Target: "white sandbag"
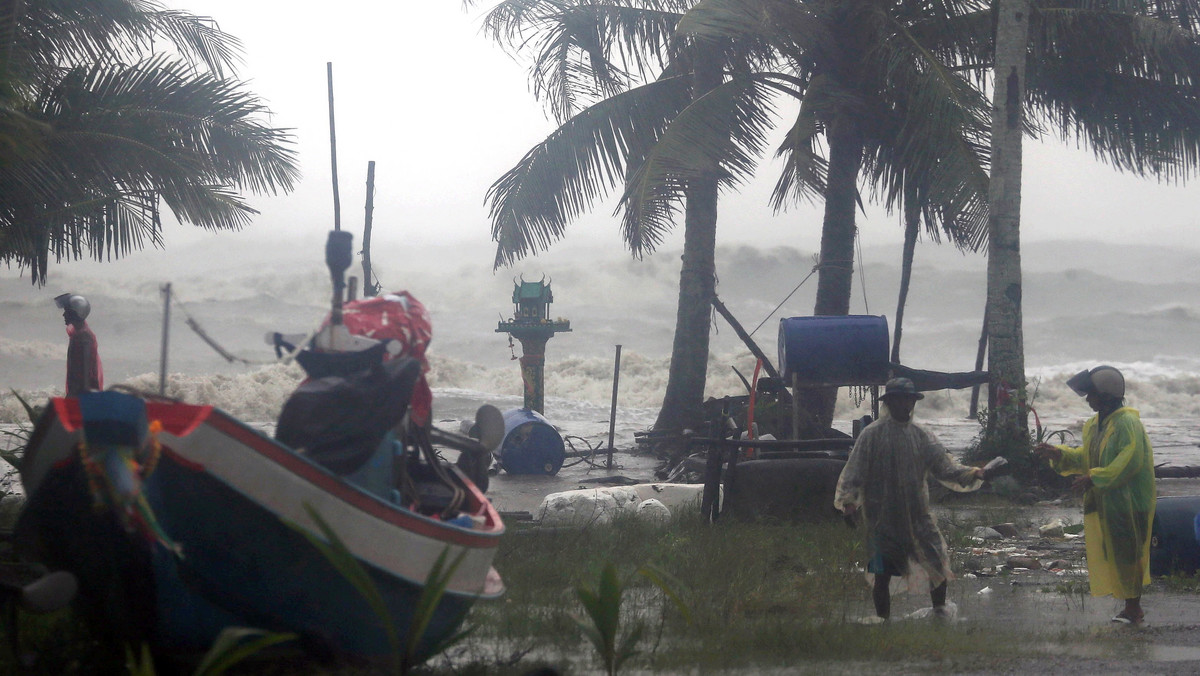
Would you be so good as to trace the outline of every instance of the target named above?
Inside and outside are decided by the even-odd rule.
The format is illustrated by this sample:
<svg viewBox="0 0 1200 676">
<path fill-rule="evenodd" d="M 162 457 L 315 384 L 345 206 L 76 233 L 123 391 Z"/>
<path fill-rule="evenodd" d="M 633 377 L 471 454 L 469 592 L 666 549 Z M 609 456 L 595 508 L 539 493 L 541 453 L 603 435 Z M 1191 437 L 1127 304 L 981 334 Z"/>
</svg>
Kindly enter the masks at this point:
<svg viewBox="0 0 1200 676">
<path fill-rule="evenodd" d="M 643 501 L 637 506 L 636 513 L 637 517 L 642 520 L 660 526 L 664 526 L 670 523 L 672 516 L 670 509 L 657 499 L 652 498 Z"/>
</svg>

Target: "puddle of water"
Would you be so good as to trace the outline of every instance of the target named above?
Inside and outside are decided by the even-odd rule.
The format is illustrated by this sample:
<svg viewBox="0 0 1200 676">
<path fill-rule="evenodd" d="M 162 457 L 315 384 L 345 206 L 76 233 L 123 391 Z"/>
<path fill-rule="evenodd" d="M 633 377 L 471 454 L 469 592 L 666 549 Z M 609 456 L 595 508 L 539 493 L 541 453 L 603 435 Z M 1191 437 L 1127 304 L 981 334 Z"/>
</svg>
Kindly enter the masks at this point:
<svg viewBox="0 0 1200 676">
<path fill-rule="evenodd" d="M 1125 642 L 1118 645 L 1094 643 L 1068 644 L 1044 643 L 1037 646 L 1038 650 L 1045 653 L 1095 659 L 1140 659 L 1153 662 L 1167 662 L 1200 661 L 1200 647 L 1154 644 L 1139 645 L 1131 646 Z"/>
<path fill-rule="evenodd" d="M 1146 647 L 1146 658 L 1151 661 L 1164 662 L 1189 661 L 1200 661 L 1200 647 L 1152 644 Z"/>
</svg>

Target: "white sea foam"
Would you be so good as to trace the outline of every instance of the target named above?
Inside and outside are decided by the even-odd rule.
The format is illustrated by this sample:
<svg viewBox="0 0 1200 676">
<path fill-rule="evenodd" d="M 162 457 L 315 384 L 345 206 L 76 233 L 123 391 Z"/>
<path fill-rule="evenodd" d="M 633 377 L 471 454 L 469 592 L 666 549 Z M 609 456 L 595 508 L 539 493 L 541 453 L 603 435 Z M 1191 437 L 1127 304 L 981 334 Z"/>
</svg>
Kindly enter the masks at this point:
<svg viewBox="0 0 1200 676">
<path fill-rule="evenodd" d="M 623 433 L 652 423 L 665 392 L 678 292 L 678 252 L 662 252 L 644 260 L 593 260 L 586 252 L 526 261 L 517 268 L 492 274 L 489 253 L 456 248 L 380 249 L 374 252 L 387 288 L 408 288 L 429 308 L 434 322 L 430 379 L 435 391 L 435 414 L 464 419 L 484 401 L 508 408 L 521 405 L 522 382 L 506 335 L 495 333 L 496 320 L 511 315 L 512 278 L 551 279 L 556 298 L 550 314 L 570 319 L 574 331 L 555 336 L 546 349 L 546 408 L 557 424 L 605 433 L 612 388 L 614 344 L 623 344 L 618 402 Z M 97 334 L 107 382 L 157 391 L 162 312 L 161 283 L 171 281 L 178 299 L 214 340 L 239 357 L 266 364 L 274 356 L 261 338 L 266 331 L 305 332 L 319 322 L 327 307 L 328 281 L 319 242 L 302 242 L 273 252 L 270 266 L 258 262 L 264 252 L 224 250 L 214 239 L 167 261 L 146 253 L 136 266 L 55 267 L 46 288 L 31 287 L 25 278 L 0 278 L 0 422 L 21 422 L 25 413 L 8 391 L 10 387 L 41 401 L 62 389 L 66 337 L 52 297 L 64 291 L 86 292 L 95 307 L 90 322 Z M 1024 302 L 1026 362 L 1038 415 L 1073 423 L 1089 414 L 1085 404 L 1064 386 L 1067 376 L 1098 363 L 1111 363 L 1126 372 L 1130 402 L 1149 418 L 1200 418 L 1200 310 L 1200 282 L 1193 281 L 1192 254 L 1087 245 L 1089 270 L 1063 270 L 1061 255 L 1048 248 L 1026 252 Z M 970 371 L 974 365 L 985 295 L 982 259 L 932 247 L 921 248 L 905 314 L 902 357 L 906 366 L 941 371 Z M 213 404 L 249 421 L 271 421 L 302 375 L 297 366 L 227 364 L 183 324 L 182 312 L 174 311 L 170 329 L 169 394 L 191 402 Z M 718 250 L 718 294 L 748 331 L 763 323 L 753 337 L 773 360 L 779 318 L 811 313 L 816 277 L 798 287 L 812 269 L 811 253 L 788 248 L 758 249 L 742 246 Z M 898 288 L 898 253 L 868 250 L 855 284 L 852 313 L 892 315 Z M 706 396 L 742 395 L 746 389 L 732 366 L 749 379 L 755 361 L 723 320 L 715 314 Z M 920 410 L 925 417 L 959 421 L 967 416 L 971 390 L 929 393 Z M 845 391 L 839 396 L 839 419 L 861 414 Z"/>
</svg>

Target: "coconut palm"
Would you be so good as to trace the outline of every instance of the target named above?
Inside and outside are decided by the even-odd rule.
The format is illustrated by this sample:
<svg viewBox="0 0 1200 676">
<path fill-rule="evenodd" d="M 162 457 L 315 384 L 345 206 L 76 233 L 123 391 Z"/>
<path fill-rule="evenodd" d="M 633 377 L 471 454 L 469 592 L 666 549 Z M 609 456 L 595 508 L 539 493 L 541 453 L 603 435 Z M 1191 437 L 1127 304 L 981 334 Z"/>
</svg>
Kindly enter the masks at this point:
<svg viewBox="0 0 1200 676">
<path fill-rule="evenodd" d="M 752 172 L 771 121 L 772 100 L 789 95 L 803 102 L 781 152 L 789 160 L 775 192 L 777 209 L 796 195 L 823 196 L 827 202 L 822 275 L 851 263 L 858 176 L 865 175 L 888 205 L 897 205 L 906 197 L 930 224 L 971 240 L 981 229 L 986 180 L 982 153 L 986 106 L 979 94 L 910 43 L 877 54 L 882 60 L 900 57 L 901 63 L 875 63 L 883 93 L 852 90 L 838 83 L 837 73 L 821 70 L 842 59 L 837 21 L 851 21 L 830 4 L 818 7 L 834 15 L 810 21 L 812 45 L 805 53 L 775 21 L 806 23 L 795 3 L 700 3 L 685 16 L 680 27 L 690 44 L 738 45 L 740 58 L 724 58 L 725 77 L 684 97 L 677 69 L 697 59 L 669 61 L 658 80 L 604 99 L 571 118 L 492 188 L 494 232 L 501 255 L 545 245 L 562 235 L 564 223 L 623 177 L 623 235 L 636 254 L 651 247 L 671 224 L 679 203 L 686 204 L 684 265 L 671 382 L 657 428 L 663 428 L 674 412 L 671 383 L 682 369 L 702 376 L 674 393 L 690 398 L 698 412 L 707 354 L 681 363 L 681 343 L 708 329 L 712 253 L 706 254 L 704 275 L 688 276 L 688 262 L 711 251 L 714 233 L 710 224 L 700 231 L 696 195 L 686 192 L 701 184 L 733 186 Z M 842 131 L 831 134 L 829 162 L 816 151 L 817 137 L 833 127 Z M 839 313 L 828 289 L 818 290 L 818 313 Z M 766 44 L 787 70 L 767 68 Z M 850 271 L 844 268 L 845 296 L 841 314 L 848 308 Z M 595 71 L 599 52 L 592 50 L 586 63 Z M 871 135 L 847 131 L 862 122 Z M 843 234 L 844 252 L 831 234 Z M 583 3 L 587 12 L 597 12 L 597 5 Z M 830 398 L 825 426 L 833 412 Z M 558 47 L 557 38 L 544 41 Z"/>
<path fill-rule="evenodd" d="M 1036 136 L 1048 129 L 1088 149 L 1119 170 L 1170 181 L 1187 180 L 1200 164 L 1200 4 L 1194 0 L 1132 1 L 1035 0 L 1001 5 L 1000 25 L 1011 29 L 996 36 L 995 51 L 996 100 L 993 139 L 996 161 L 993 236 L 989 250 L 988 295 L 989 369 L 994 376 L 989 405 L 1001 403 L 1001 392 L 1023 403 L 1025 379 L 1021 315 L 1020 220 L 1021 131 Z M 1023 406 L 1014 406 L 1006 414 L 988 417 L 997 424 L 988 432 L 1001 441 L 1025 442 L 1027 426 Z M 975 17 L 976 34 L 986 34 L 993 20 L 990 13 Z M 979 40 L 986 51 L 977 53 L 976 66 L 991 68 L 990 46 Z"/>
<path fill-rule="evenodd" d="M 746 36 L 772 44 L 787 70 L 774 75 L 800 103 L 799 112 L 780 151 L 786 164 L 772 197 L 777 210 L 800 198 L 821 198 L 824 208 L 815 315 L 843 315 L 849 312 L 856 232 L 855 211 L 861 203 L 860 183 L 870 187 L 873 198 L 904 213 L 907 235 L 905 274 L 910 274 L 912 249 L 921 220 L 934 238 L 943 233 L 962 248 L 976 248 L 983 242 L 987 212 L 987 101 L 956 68 L 963 51 L 950 27 L 980 6 L 975 2 L 881 4 L 873 1 L 703 0 L 682 20 L 679 31 L 700 36 L 730 39 Z M 802 400 L 822 429 L 831 423 L 836 390 L 820 389 L 804 393 Z"/>
<path fill-rule="evenodd" d="M 30 268 L 33 283 L 44 283 L 49 260 L 118 257 L 148 244 L 161 245 L 161 204 L 165 203 L 179 220 L 211 229 L 237 229 L 247 224 L 256 212 L 243 199 L 240 191 L 271 192 L 290 190 L 299 176 L 288 134 L 265 123 L 266 107 L 240 83 L 227 77 L 239 50 L 237 40 L 219 31 L 211 20 L 172 10 L 146 0 L 14 0 L 0 10 L 1 68 L 0 80 L 0 261 Z M 154 54 L 155 45 L 170 49 L 171 54 Z"/>
<path fill-rule="evenodd" d="M 538 251 L 563 235 L 566 224 L 623 183 L 621 234 L 635 257 L 652 252 L 683 210 L 684 244 L 676 327 L 668 382 L 656 429 L 679 429 L 699 424 L 706 377 L 711 308 L 715 293 L 715 241 L 718 189 L 734 175 L 731 166 L 758 152 L 768 121 L 765 106 L 749 102 L 762 93 L 754 87 L 721 90 L 725 71 L 744 69 L 761 57 L 749 41 L 738 46 L 719 41 L 683 41 L 673 38 L 674 27 L 692 0 L 634 0 L 626 2 L 511 0 L 492 9 L 485 25 L 499 43 L 534 51 L 531 71 L 535 95 L 545 100 L 562 125 L 492 186 L 488 194 L 499 266 Z M 653 150 L 685 111 L 736 151 L 724 156 L 661 157 Z M 714 125 L 711 111 L 724 116 Z"/>
</svg>

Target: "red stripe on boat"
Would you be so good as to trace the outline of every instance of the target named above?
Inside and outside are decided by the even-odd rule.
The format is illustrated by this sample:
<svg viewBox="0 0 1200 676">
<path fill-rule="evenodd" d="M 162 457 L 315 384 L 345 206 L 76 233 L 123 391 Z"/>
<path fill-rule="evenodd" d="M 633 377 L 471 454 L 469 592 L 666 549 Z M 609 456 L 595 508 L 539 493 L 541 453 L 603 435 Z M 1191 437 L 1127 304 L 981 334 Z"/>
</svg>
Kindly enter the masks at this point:
<svg viewBox="0 0 1200 676">
<path fill-rule="evenodd" d="M 462 547 L 479 548 L 493 548 L 499 544 L 495 536 L 476 534 L 392 507 L 344 482 L 335 475 L 307 460 L 300 457 L 290 450 L 225 416 L 219 415 L 209 415 L 208 424 L 213 428 L 282 466 L 291 472 L 367 514 L 409 531 Z M 485 499 L 483 503 L 491 513 L 495 511 Z M 493 522 L 490 513 L 488 521 Z"/>
</svg>

